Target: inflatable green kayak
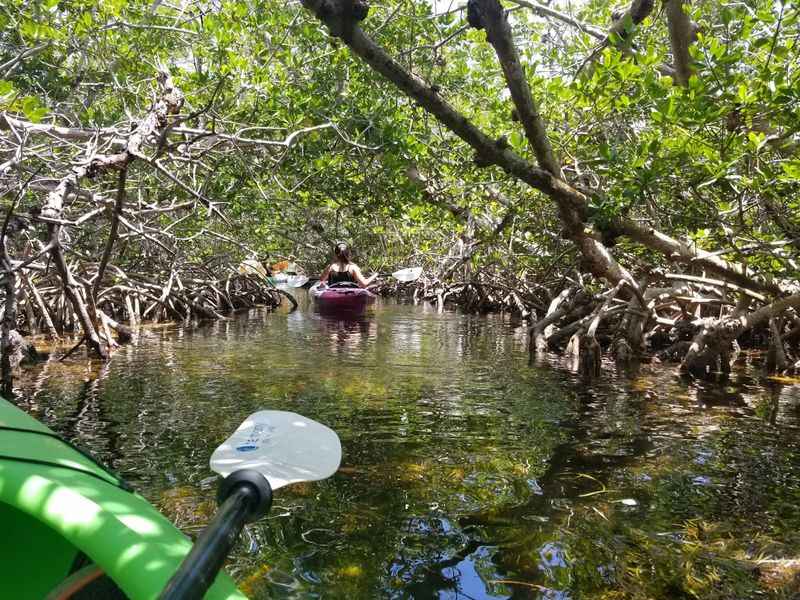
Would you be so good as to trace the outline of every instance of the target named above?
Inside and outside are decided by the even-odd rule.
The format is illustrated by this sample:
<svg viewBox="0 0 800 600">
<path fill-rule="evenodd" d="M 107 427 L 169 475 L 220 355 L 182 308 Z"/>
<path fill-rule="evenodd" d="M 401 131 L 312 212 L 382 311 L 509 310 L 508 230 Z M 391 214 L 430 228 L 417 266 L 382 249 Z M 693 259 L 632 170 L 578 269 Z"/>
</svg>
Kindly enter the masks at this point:
<svg viewBox="0 0 800 600">
<path fill-rule="evenodd" d="M 52 600 L 89 598 L 145 600 L 157 598 L 192 547 L 191 541 L 141 496 L 135 493 L 122 481 L 56 435 L 51 430 L 5 400 L 0 399 L 0 561 L 0 598 L 19 600 Z M 225 573 L 220 573 L 206 595 L 206 599 L 247 600 Z"/>
</svg>

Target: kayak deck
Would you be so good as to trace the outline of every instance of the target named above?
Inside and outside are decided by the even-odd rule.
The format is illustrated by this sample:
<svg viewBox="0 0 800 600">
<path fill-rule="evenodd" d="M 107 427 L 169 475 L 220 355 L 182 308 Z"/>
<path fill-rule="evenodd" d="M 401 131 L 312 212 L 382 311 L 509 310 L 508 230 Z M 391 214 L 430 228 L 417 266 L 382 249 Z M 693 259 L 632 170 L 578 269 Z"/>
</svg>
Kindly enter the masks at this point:
<svg viewBox="0 0 800 600">
<path fill-rule="evenodd" d="M 375 302 L 376 295 L 366 289 L 353 285 L 340 285 L 326 286 L 318 283 L 310 288 L 309 292 L 319 310 L 324 312 L 363 313 L 368 306 Z"/>
</svg>

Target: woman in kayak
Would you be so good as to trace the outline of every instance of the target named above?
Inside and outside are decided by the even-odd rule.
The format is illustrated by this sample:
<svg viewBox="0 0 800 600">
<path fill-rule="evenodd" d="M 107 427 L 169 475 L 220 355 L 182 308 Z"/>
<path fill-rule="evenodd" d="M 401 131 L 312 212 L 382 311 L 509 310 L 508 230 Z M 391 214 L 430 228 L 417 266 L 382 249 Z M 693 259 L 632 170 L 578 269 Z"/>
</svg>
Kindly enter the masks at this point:
<svg viewBox="0 0 800 600">
<path fill-rule="evenodd" d="M 347 244 L 343 242 L 338 242 L 334 249 L 334 262 L 325 269 L 320 278 L 320 283 L 330 285 L 338 283 L 354 283 L 363 288 L 367 287 L 379 276 L 375 274 L 365 279 L 359 267 L 351 261 L 351 254 L 350 249 Z"/>
</svg>

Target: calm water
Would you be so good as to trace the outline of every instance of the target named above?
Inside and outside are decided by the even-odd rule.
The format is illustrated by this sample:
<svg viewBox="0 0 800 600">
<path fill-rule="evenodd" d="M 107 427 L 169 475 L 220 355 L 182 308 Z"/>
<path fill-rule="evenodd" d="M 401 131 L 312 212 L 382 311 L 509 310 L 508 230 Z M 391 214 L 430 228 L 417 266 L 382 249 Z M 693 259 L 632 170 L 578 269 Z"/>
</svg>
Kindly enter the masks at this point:
<svg viewBox="0 0 800 600">
<path fill-rule="evenodd" d="M 270 518 L 251 526 L 228 569 L 253 598 L 636 598 L 781 596 L 793 582 L 748 569 L 754 560 L 794 558 L 800 551 L 800 460 L 797 453 L 800 386 L 757 378 L 758 368 L 744 364 L 726 383 L 698 386 L 681 380 L 672 367 L 645 367 L 634 373 L 616 374 L 611 368 L 590 388 L 553 362 L 529 366 L 524 331 L 506 318 L 441 314 L 424 307 L 384 303 L 364 321 L 335 321 L 304 308 L 294 313 L 254 313 L 193 329 L 172 326 L 143 333 L 138 342 L 117 352 L 109 365 L 52 362 L 27 373 L 20 385 L 21 403 L 54 429 L 85 446 L 119 473 L 186 531 L 196 533 L 213 511 L 213 488 L 207 463 L 211 451 L 251 412 L 266 408 L 296 411 L 325 423 L 339 433 L 343 448 L 342 470 L 329 480 L 279 490 Z"/>
</svg>

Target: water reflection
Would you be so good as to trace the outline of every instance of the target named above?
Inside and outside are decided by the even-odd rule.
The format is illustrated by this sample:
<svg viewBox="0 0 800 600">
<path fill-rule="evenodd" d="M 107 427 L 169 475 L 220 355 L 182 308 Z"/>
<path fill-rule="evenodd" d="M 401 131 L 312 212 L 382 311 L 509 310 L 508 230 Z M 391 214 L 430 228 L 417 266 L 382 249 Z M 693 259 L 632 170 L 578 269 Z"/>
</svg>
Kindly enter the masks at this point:
<svg viewBox="0 0 800 600">
<path fill-rule="evenodd" d="M 385 303 L 363 318 L 342 319 L 303 310 L 273 314 L 259 312 L 195 328 L 167 326 L 142 333 L 138 345 L 120 350 L 108 365 L 49 362 L 28 373 L 21 385 L 21 402 L 58 431 L 88 447 L 190 532 L 196 532 L 211 513 L 213 494 L 207 462 L 210 453 L 248 413 L 265 408 L 299 411 L 332 427 L 342 437 L 343 469 L 328 481 L 281 489 L 270 517 L 254 525 L 230 568 L 253 598 L 325 596 L 335 598 L 634 598 L 713 597 L 720 588 L 733 598 L 772 593 L 742 565 L 761 555 L 787 559 L 799 554 L 800 464 L 797 433 L 800 386 L 761 378 L 753 361 L 745 356 L 724 383 L 691 384 L 668 367 L 642 367 L 620 375 L 607 363 L 603 378 L 590 387 L 551 365 L 561 363 L 557 357 L 541 356 L 537 365 L 528 365 L 524 328 L 499 316 L 485 318 Z"/>
<path fill-rule="evenodd" d="M 376 339 L 378 327 L 376 321 L 368 316 L 360 315 L 335 315 L 320 313 L 314 313 L 313 318 L 318 322 L 318 326 L 327 340 L 329 350 L 336 355 L 352 355 L 356 351 L 363 350 L 367 343 Z"/>
</svg>

